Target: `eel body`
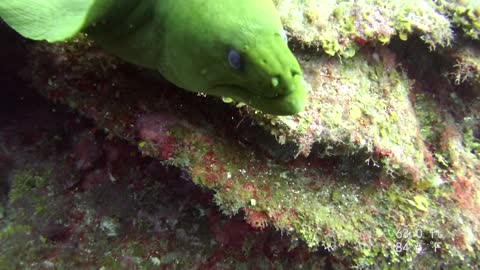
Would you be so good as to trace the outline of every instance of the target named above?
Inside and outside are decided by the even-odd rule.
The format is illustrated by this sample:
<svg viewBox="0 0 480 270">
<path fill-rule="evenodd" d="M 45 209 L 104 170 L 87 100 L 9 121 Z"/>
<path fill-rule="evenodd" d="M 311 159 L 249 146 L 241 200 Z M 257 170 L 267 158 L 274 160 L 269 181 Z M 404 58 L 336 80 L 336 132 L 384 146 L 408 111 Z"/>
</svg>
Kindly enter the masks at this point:
<svg viewBox="0 0 480 270">
<path fill-rule="evenodd" d="M 307 102 L 307 95 L 302 82 L 302 72 L 296 59 L 288 47 L 287 39 L 278 14 L 272 0 L 94 0 L 11 0 L 0 2 L 0 16 L 9 25 L 23 36 L 32 39 L 53 42 L 67 40 L 82 30 L 107 50 L 134 64 L 157 70 L 168 80 L 180 87 L 190 91 L 199 92 L 220 97 L 228 97 L 245 103 L 266 113 L 281 115 L 293 115 L 303 110 Z"/>
</svg>

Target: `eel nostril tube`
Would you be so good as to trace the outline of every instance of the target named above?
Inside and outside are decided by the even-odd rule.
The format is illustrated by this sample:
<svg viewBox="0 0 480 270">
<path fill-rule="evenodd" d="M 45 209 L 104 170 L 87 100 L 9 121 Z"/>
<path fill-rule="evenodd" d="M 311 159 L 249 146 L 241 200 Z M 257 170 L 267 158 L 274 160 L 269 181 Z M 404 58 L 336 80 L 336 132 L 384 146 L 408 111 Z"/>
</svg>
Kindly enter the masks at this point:
<svg viewBox="0 0 480 270">
<path fill-rule="evenodd" d="M 274 88 L 278 86 L 279 84 L 279 78 L 277 77 L 272 77 L 271 82 L 271 83 Z"/>
<path fill-rule="evenodd" d="M 300 71 L 294 70 L 292 68 L 291 72 L 291 76 L 294 77 L 298 75 L 300 75 Z"/>
</svg>

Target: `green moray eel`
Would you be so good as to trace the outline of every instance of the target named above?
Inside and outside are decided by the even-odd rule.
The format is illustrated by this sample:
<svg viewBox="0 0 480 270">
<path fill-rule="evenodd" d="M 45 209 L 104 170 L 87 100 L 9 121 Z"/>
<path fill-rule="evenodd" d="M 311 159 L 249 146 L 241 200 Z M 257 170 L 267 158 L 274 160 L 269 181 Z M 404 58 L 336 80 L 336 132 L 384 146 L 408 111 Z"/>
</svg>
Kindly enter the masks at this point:
<svg viewBox="0 0 480 270">
<path fill-rule="evenodd" d="M 302 72 L 298 62 L 288 47 L 287 39 L 278 14 L 272 0 L 1 0 L 0 5 L 0 16 L 10 26 L 25 37 L 36 40 L 46 40 L 50 42 L 63 41 L 82 31 L 107 50 L 134 64 L 157 70 L 168 80 L 178 86 L 187 90 L 220 97 L 227 97 L 246 103 L 263 112 L 278 115 L 291 115 L 302 111 L 307 103 L 307 94 L 302 82 Z"/>
</svg>

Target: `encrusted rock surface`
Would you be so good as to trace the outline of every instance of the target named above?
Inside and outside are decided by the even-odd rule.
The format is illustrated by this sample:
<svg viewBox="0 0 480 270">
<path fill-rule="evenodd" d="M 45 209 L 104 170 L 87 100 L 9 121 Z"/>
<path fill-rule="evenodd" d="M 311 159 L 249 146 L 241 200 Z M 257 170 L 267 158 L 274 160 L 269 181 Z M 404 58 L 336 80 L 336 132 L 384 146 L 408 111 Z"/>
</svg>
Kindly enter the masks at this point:
<svg viewBox="0 0 480 270">
<path fill-rule="evenodd" d="M 104 232 L 103 239 L 111 239 L 110 247 L 122 239 L 127 247 L 118 251 L 123 256 L 135 250 L 128 245 L 138 245 L 140 257 L 161 244 L 144 239 L 140 230 L 131 238 L 125 236 L 124 220 L 145 220 L 149 224 L 163 218 L 143 211 L 165 204 L 167 216 L 160 238 L 194 237 L 193 224 L 209 227 L 210 233 L 201 235 L 202 253 L 214 257 L 211 267 L 257 261 L 259 266 L 294 265 L 307 267 L 414 267 L 418 269 L 445 266 L 469 269 L 478 264 L 480 241 L 480 103 L 478 23 L 479 3 L 468 1 L 390 1 L 386 5 L 376 1 L 285 1 L 276 1 L 291 39 L 291 43 L 303 69 L 310 100 L 307 110 L 295 116 L 277 117 L 262 114 L 241 104 L 234 105 L 180 90 L 148 71 L 131 66 L 99 49 L 84 36 L 63 44 L 28 43 L 28 63 L 22 74 L 38 92 L 53 102 L 64 104 L 92 120 L 97 132 L 74 131 L 74 169 L 82 172 L 80 179 L 67 186 L 75 200 L 74 209 L 98 217 L 98 221 L 80 221 L 85 237 L 95 237 L 96 232 Z M 25 220 L 13 214 L 28 192 L 54 194 L 48 187 L 58 185 L 48 173 L 24 162 L 25 168 L 12 173 L 11 188 L 4 210 L 10 222 L 4 222 L 0 236 L 49 235 L 47 231 L 32 232 L 27 226 L 39 221 Z M 114 195 L 102 197 L 107 204 L 118 199 L 130 206 L 120 214 L 94 214 L 102 210 L 91 205 L 96 190 Z M 259 243 L 290 256 L 286 261 L 276 257 L 248 257 Z M 159 260 L 185 260 L 192 248 L 187 244 L 174 251 L 154 256 Z M 37 209 L 39 203 L 47 214 L 66 198 L 48 201 L 27 201 L 22 209 Z M 205 242 L 214 237 L 217 245 L 238 246 L 245 252 L 216 254 Z M 149 174 L 147 163 L 178 172 L 174 176 Z M 188 194 L 203 193 L 212 197 L 206 205 L 195 206 Z M 162 181 L 168 177 L 182 179 L 174 188 L 188 190 L 172 194 L 164 190 L 172 187 Z M 171 204 L 159 197 L 173 198 L 178 195 L 180 200 Z M 99 268 L 103 262 L 81 261 Z M 146 265 L 147 261 L 133 260 L 132 265 Z M 102 247 L 93 244 L 89 249 L 99 252 Z M 172 226 L 170 215 L 180 215 Z M 198 262 L 193 258 L 178 268 Z M 136 185 L 144 185 L 140 193 L 134 189 Z M 54 262 L 62 263 L 67 254 Z M 29 189 L 16 183 L 25 182 Z M 59 161 L 45 160 L 53 165 Z M 246 238 L 242 241 L 224 239 Z M 72 243 L 68 238 L 61 243 Z"/>
</svg>

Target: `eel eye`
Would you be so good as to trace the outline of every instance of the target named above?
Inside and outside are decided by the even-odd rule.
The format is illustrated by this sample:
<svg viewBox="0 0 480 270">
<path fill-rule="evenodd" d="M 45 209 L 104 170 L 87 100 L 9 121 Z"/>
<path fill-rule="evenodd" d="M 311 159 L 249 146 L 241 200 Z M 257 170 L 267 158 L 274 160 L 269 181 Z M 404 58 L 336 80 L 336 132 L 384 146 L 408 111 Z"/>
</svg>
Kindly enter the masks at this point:
<svg viewBox="0 0 480 270">
<path fill-rule="evenodd" d="M 242 59 L 240 55 L 236 50 L 232 49 L 230 49 L 228 53 L 228 62 L 232 68 L 238 70 L 242 69 L 243 65 L 243 63 Z"/>
<path fill-rule="evenodd" d="M 285 30 L 281 29 L 279 32 L 280 35 L 283 40 L 287 45 L 288 43 L 288 38 L 286 34 Z"/>
</svg>

